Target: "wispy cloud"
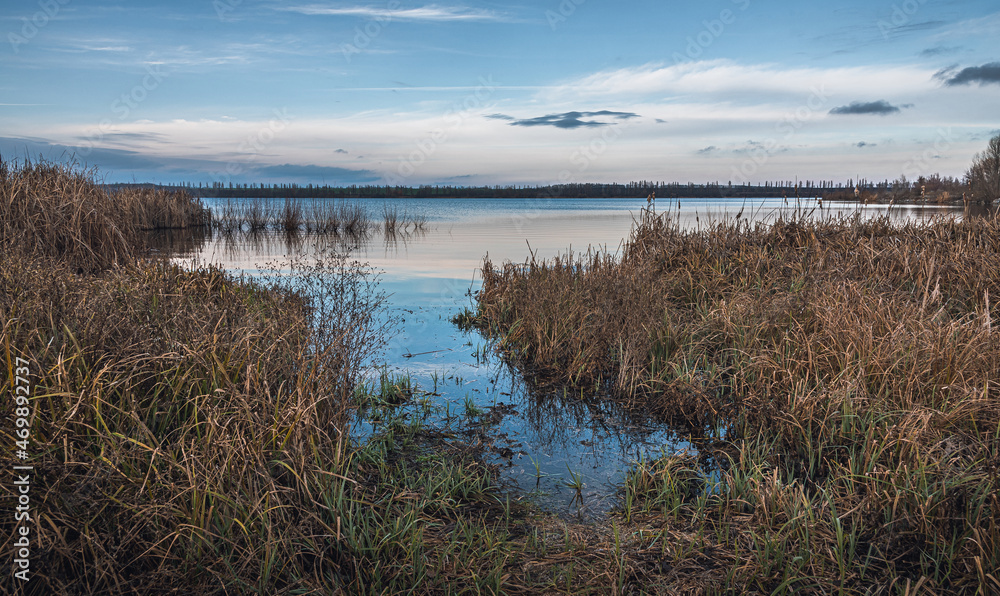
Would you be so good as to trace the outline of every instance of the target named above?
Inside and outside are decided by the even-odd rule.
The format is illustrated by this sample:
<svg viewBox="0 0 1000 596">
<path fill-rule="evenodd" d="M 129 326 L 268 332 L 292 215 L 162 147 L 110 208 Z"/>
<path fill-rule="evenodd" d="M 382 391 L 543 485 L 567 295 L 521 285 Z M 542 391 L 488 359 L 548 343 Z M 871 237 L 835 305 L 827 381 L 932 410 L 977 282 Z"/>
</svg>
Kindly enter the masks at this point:
<svg viewBox="0 0 1000 596">
<path fill-rule="evenodd" d="M 331 89 L 337 92 L 400 92 L 404 91 L 415 92 L 437 92 L 444 91 L 448 92 L 459 91 L 474 91 L 483 89 L 483 84 L 476 86 L 471 85 L 465 86 L 409 86 L 387 87 L 336 87 Z M 521 91 L 542 90 L 548 88 L 540 86 L 528 86 L 498 85 L 491 82 L 493 81 L 487 81 L 492 88 L 510 91 Z"/>
<path fill-rule="evenodd" d="M 850 105 L 836 107 L 830 110 L 830 115 L 877 115 L 884 116 L 901 112 L 901 108 L 905 108 L 912 107 L 912 104 L 905 104 L 898 106 L 893 105 L 884 100 L 869 102 L 862 102 L 856 101 L 849 104 Z"/>
<path fill-rule="evenodd" d="M 124 53 L 133 51 L 132 47 L 124 45 L 106 45 L 102 46 L 94 45 L 80 45 L 82 46 L 61 48 L 55 47 L 52 51 L 71 53 L 102 52 L 113 52 Z"/>
<path fill-rule="evenodd" d="M 1000 33 L 1000 11 L 983 17 L 964 20 L 956 23 L 949 27 L 944 31 L 934 36 L 934 39 L 954 38 L 967 39 L 971 36 L 983 36 L 994 37 Z"/>
<path fill-rule="evenodd" d="M 508 20 L 507 17 L 494 11 L 455 6 L 428 5 L 417 8 L 397 9 L 366 6 L 333 7 L 313 4 L 279 8 L 283 10 L 313 16 L 346 16 L 373 19 L 438 22 L 473 21 L 489 21 L 500 22 Z"/>
<path fill-rule="evenodd" d="M 933 88 L 933 69 L 913 65 L 823 68 L 785 68 L 771 64 L 744 64 L 729 60 L 712 60 L 671 65 L 653 64 L 603 71 L 563 83 L 546 92 L 545 99 L 555 99 L 586 96 L 668 97 L 682 95 L 725 96 L 728 101 L 736 94 L 742 98 L 750 94 L 774 96 L 778 94 L 800 97 L 812 88 L 820 90 L 827 89 L 832 93 L 850 93 L 883 89 L 895 93 L 927 91 Z"/>
<path fill-rule="evenodd" d="M 220 54 L 209 51 L 201 51 L 185 45 L 172 48 L 164 48 L 152 54 L 144 62 L 150 65 L 157 65 L 177 67 L 222 66 L 236 64 L 247 64 L 252 62 L 252 57 L 240 52 L 223 50 Z"/>
<path fill-rule="evenodd" d="M 885 38 L 897 38 L 906 35 L 944 27 L 948 25 L 948 22 L 940 20 L 935 20 L 931 21 L 926 21 L 909 23 L 893 27 L 884 31 Z"/>
<path fill-rule="evenodd" d="M 525 119 L 519 119 L 503 114 L 495 114 L 487 116 L 489 118 L 509 121 L 512 126 L 523 126 L 527 127 L 540 126 L 552 126 L 558 128 L 569 129 L 608 126 L 615 123 L 607 120 L 626 120 L 638 117 L 637 113 L 602 110 L 601 111 L 587 112 L 572 111 Z"/>
<path fill-rule="evenodd" d="M 952 54 L 956 53 L 962 50 L 962 48 L 958 46 L 944 46 L 940 45 L 934 47 L 928 48 L 920 52 L 920 57 L 934 57 Z"/>
<path fill-rule="evenodd" d="M 103 134 L 103 139 L 110 142 L 127 142 L 129 143 L 137 141 L 153 141 L 162 142 L 167 140 L 166 135 L 160 133 L 144 132 L 108 132 Z M 76 139 L 80 141 L 87 141 L 89 137 L 79 135 Z"/>
<path fill-rule="evenodd" d="M 380 177 L 377 173 L 368 170 L 355 170 L 346 168 L 308 164 L 305 165 L 286 163 L 284 164 L 261 167 L 254 169 L 258 175 L 268 178 L 277 178 L 294 180 L 313 179 L 325 179 L 330 182 L 344 184 L 352 184 L 378 181 Z"/>
<path fill-rule="evenodd" d="M 762 152 L 770 154 L 779 153 L 783 153 L 789 151 L 789 147 L 769 147 L 767 143 L 750 139 L 742 145 L 732 150 L 732 153 L 737 154 L 759 154 Z"/>
</svg>

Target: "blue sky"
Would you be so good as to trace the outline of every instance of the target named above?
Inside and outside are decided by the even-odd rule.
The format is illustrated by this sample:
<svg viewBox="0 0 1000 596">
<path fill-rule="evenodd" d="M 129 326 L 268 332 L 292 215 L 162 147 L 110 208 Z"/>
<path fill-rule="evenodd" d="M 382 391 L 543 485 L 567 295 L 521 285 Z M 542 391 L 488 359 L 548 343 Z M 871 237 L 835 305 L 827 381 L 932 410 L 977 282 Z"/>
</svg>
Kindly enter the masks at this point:
<svg viewBox="0 0 1000 596">
<path fill-rule="evenodd" d="M 563 0 L 516 3 L 480 2 L 188 0 L 140 3 L 89 0 L 45 0 L 35 3 L 5 3 L 0 13 L 0 151 L 5 159 L 43 156 L 98 167 L 107 181 L 286 182 L 344 184 L 546 184 L 566 182 L 811 180 L 961 174 L 989 137 L 1000 130 L 1000 9 L 994 1 L 872 0 L 832 3 L 725 0 L 698 2 Z"/>
</svg>

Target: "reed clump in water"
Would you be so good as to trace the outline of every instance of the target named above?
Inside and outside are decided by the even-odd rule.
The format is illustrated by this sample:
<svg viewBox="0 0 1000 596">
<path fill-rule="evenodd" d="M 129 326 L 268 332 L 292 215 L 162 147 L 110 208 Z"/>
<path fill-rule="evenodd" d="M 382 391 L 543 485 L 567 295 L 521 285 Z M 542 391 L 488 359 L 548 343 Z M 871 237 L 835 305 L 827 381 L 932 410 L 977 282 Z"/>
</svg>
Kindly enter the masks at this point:
<svg viewBox="0 0 1000 596">
<path fill-rule="evenodd" d="M 144 231 L 173 229 L 207 225 L 211 214 L 187 193 L 132 188 L 109 192 L 95 182 L 94 172 L 76 170 L 72 166 L 43 162 L 7 162 L 0 159 L 0 244 L 9 250 L 17 250 L 59 258 L 80 270 L 94 271 L 131 260 L 143 247 Z"/>
<path fill-rule="evenodd" d="M 264 231 L 271 227 L 276 216 L 276 212 L 269 203 L 260 198 L 256 198 L 249 201 L 245 207 L 245 215 L 248 231 L 252 233 Z"/>
<path fill-rule="evenodd" d="M 689 575 L 677 577 L 675 587 L 697 576 L 702 589 L 802 590 L 859 592 L 919 586 L 951 593 L 1000 590 L 1000 418 L 1000 336 L 994 326 L 1000 282 L 1000 220 L 995 217 L 893 223 L 886 217 L 824 220 L 792 215 L 764 225 L 731 218 L 699 231 L 682 231 L 670 217 L 645 211 L 620 257 L 599 253 L 496 267 L 487 260 L 477 313 L 479 325 L 496 336 L 500 349 L 523 369 L 558 383 L 606 386 L 625 403 L 703 428 L 728 429 L 709 452 L 724 463 L 712 475 L 697 462 L 674 456 L 638 466 L 627 484 L 623 523 L 639 524 L 638 535 L 660 537 L 634 541 L 638 553 L 657 550 Z M 652 581 L 663 577 L 637 557 L 632 571 Z"/>
<path fill-rule="evenodd" d="M 365 240 L 373 232 L 381 232 L 387 240 L 405 239 L 426 230 L 426 218 L 420 215 L 413 215 L 400 211 L 395 205 L 384 205 L 382 221 L 373 220 L 363 206 L 357 202 L 337 201 L 316 201 L 307 206 L 297 199 L 286 199 L 282 205 L 273 205 L 268 201 L 258 198 L 240 202 L 228 201 L 214 216 L 213 227 L 225 236 L 248 233 L 282 232 L 293 235 L 302 233 L 338 237 L 346 241 L 357 242 Z"/>
<path fill-rule="evenodd" d="M 426 220 L 423 216 L 417 215 L 411 215 L 404 211 L 400 211 L 396 205 L 387 204 L 383 206 L 383 219 L 382 228 L 383 236 L 388 240 L 401 239 L 413 234 L 419 233 L 425 230 L 426 224 Z"/>
<path fill-rule="evenodd" d="M 304 221 L 303 208 L 300 201 L 296 199 L 286 199 L 279 213 L 279 225 L 285 233 L 298 233 L 303 225 Z"/>
</svg>

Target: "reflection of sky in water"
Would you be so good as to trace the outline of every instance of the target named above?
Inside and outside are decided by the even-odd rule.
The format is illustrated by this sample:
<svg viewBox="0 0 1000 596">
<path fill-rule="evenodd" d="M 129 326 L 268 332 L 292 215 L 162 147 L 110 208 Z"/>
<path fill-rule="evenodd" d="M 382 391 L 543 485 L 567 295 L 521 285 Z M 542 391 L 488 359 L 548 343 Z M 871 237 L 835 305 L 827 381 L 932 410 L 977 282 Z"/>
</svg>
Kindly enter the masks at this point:
<svg viewBox="0 0 1000 596">
<path fill-rule="evenodd" d="M 643 199 L 401 199 L 391 202 L 399 211 L 427 218 L 427 232 L 387 245 L 376 232 L 353 254 L 395 279 L 431 278 L 433 284 L 444 278 L 462 285 L 462 294 L 487 255 L 497 264 L 507 260 L 522 262 L 529 256 L 529 247 L 540 258 L 548 258 L 571 249 L 581 253 L 591 246 L 616 251 L 628 235 L 634 220 L 647 202 Z M 731 217 L 742 209 L 744 218 L 758 219 L 771 218 L 780 211 L 795 209 L 795 202 L 778 199 L 732 199 L 657 199 L 657 211 L 670 210 L 675 215 L 680 202 L 679 223 L 686 228 L 697 228 L 728 213 Z M 203 257 L 211 261 L 217 260 L 243 268 L 250 268 L 266 254 L 279 259 L 288 252 L 283 241 L 273 238 L 258 254 L 225 255 L 221 244 L 208 248 Z M 893 213 L 903 217 L 923 216 L 952 211 L 945 207 L 893 207 Z M 387 202 L 380 198 L 355 201 L 364 206 L 374 221 L 381 221 L 382 211 Z M 821 212 L 833 214 L 851 214 L 858 208 L 857 204 L 827 204 Z M 870 213 L 883 212 L 888 208 L 882 204 L 863 207 Z M 226 200 L 204 199 L 208 207 L 220 207 Z M 803 201 L 799 204 L 807 211 L 816 207 L 815 201 Z M 302 200 L 307 214 L 313 201 L 335 201 L 331 200 Z"/>
<path fill-rule="evenodd" d="M 580 512 L 579 503 L 573 503 L 576 491 L 566 485 L 573 473 L 584 475 L 583 513 L 592 514 L 610 507 L 629 463 L 641 456 L 691 447 L 664 426 L 625 415 L 608 403 L 589 403 L 571 395 L 564 399 L 553 396 L 540 397 L 494 356 L 476 358 L 487 342 L 477 333 L 464 333 L 450 323 L 450 318 L 473 301 L 468 292 L 479 288 L 482 259 L 487 254 L 496 265 L 508 260 L 523 262 L 531 251 L 540 259 L 592 247 L 618 251 L 646 199 L 618 200 L 592 199 L 531 200 L 413 199 L 392 201 L 401 211 L 426 217 L 426 231 L 389 243 L 377 231 L 352 251 L 352 256 L 382 272 L 380 288 L 389 295 L 390 312 L 404 321 L 388 346 L 385 358 L 391 370 L 409 372 L 422 390 L 433 390 L 436 373 L 439 414 L 463 415 L 467 398 L 481 409 L 507 403 L 515 409 L 504 416 L 495 429 L 514 452 L 510 467 L 504 465 L 506 481 L 516 483 L 524 493 L 537 491 L 535 499 L 556 510 Z M 312 254 L 323 241 L 305 236 L 293 241 L 280 234 L 247 238 L 244 234 L 228 241 L 217 238 L 203 246 L 196 260 L 250 272 L 266 262 L 286 262 L 290 256 Z M 671 209 L 685 228 L 696 228 L 727 214 L 753 219 L 771 218 L 786 205 L 781 199 L 723 201 L 692 198 L 677 200 L 658 200 L 657 210 Z M 900 217 L 923 217 L 952 210 L 945 208 L 896 208 L 893 213 Z M 380 222 L 384 200 L 361 200 L 374 220 Z M 856 204 L 825 205 L 822 213 L 853 214 Z M 886 206 L 869 206 L 867 213 L 885 212 Z M 370 425 L 359 424 L 354 433 L 370 432 Z M 225 201 L 206 199 L 209 207 L 221 205 Z M 812 210 L 815 202 L 802 202 L 803 209 Z"/>
</svg>

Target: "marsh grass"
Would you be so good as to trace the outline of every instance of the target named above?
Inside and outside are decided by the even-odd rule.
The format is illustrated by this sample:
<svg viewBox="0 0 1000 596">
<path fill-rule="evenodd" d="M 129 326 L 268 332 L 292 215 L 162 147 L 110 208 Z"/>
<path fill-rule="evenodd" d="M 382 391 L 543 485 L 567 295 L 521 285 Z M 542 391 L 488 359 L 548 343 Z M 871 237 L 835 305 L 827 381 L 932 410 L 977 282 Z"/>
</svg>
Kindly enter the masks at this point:
<svg viewBox="0 0 1000 596">
<path fill-rule="evenodd" d="M 72 166 L 43 162 L 8 162 L 0 158 L 0 243 L 6 250 L 19 250 L 42 256 L 56 257 L 82 271 L 95 271 L 132 260 L 144 249 L 145 231 L 206 226 L 210 220 L 210 212 L 187 193 L 135 188 L 110 192 L 96 183 L 95 171 L 83 171 Z"/>
<path fill-rule="evenodd" d="M 31 362 L 31 460 L 15 460 L 12 424 L 0 426 L 0 455 L 5 465 L 31 464 L 32 579 L 23 593 L 81 594 L 504 593 L 888 593 L 990 593 L 997 590 L 1000 430 L 996 380 L 997 219 L 939 220 L 927 226 L 875 220 L 814 221 L 792 216 L 763 227 L 730 220 L 694 233 L 680 231 L 669 217 L 644 214 L 621 258 L 601 254 L 497 269 L 486 263 L 478 308 L 457 318 L 491 332 L 508 359 L 558 395 L 595 394 L 687 424 L 716 438 L 698 456 L 672 455 L 636 462 L 623 488 L 621 508 L 604 523 L 574 523 L 538 512 L 502 492 L 495 469 L 481 457 L 494 413 L 471 404 L 466 416 L 446 416 L 443 428 L 428 425 L 424 395 L 409 376 L 365 376 L 365 364 L 392 331 L 377 317 L 383 298 L 369 269 L 333 253 L 271 269 L 254 281 L 215 269 L 138 259 L 136 211 L 110 209 L 90 178 L 63 169 L 3 168 L 3 193 L 10 218 L 5 224 L 0 283 L 0 350 L 11 386 L 18 357 Z M 13 560 L 15 520 L 0 516 L 0 558 Z M 242 206 L 232 206 L 231 235 L 250 234 Z M 368 220 L 350 209 L 334 214 L 338 231 Z M 366 416 L 376 429 L 362 440 L 349 432 L 356 415 Z M 13 420 L 13 400 L 3 401 L 0 418 Z M 5 482 L 0 499 L 14 503 L 15 487 Z"/>
<path fill-rule="evenodd" d="M 416 233 L 422 232 L 426 226 L 426 219 L 422 216 L 409 214 L 404 211 L 400 211 L 396 205 L 386 204 L 383 207 L 383 219 L 382 228 L 383 234 L 386 239 L 400 239 Z"/>
<path fill-rule="evenodd" d="M 724 428 L 705 448 L 722 466 L 670 456 L 637 466 L 627 484 L 625 498 L 635 538 L 629 555 L 640 583 L 686 590 L 850 593 L 924 591 L 973 594 L 1000 590 L 1000 484 L 1000 402 L 997 398 L 1000 342 L 994 327 L 1000 280 L 1000 220 L 994 217 L 892 223 L 888 217 L 825 219 L 794 212 L 766 225 L 730 218 L 694 231 L 682 231 L 671 216 L 645 211 L 620 257 L 600 252 L 497 267 L 486 260 L 476 319 L 512 363 L 548 383 L 587 386 L 602 382 L 625 405 L 654 412 L 697 430 Z M 671 580 L 648 558 L 655 550 L 670 560 Z"/>
<path fill-rule="evenodd" d="M 345 201 L 313 201 L 307 208 L 298 199 L 286 199 L 280 206 L 263 199 L 257 198 L 240 201 L 228 200 L 213 218 L 213 226 L 223 237 L 250 236 L 272 232 L 281 232 L 289 236 L 309 235 L 341 240 L 341 244 L 350 245 L 366 241 L 374 233 L 381 233 L 387 242 L 406 240 L 426 231 L 426 217 L 401 212 L 395 205 L 384 204 L 382 221 L 373 220 L 361 203 Z"/>
<path fill-rule="evenodd" d="M 398 383 L 366 388 L 361 367 L 379 351 L 390 328 L 377 315 L 384 299 L 369 269 L 335 253 L 268 269 L 259 279 L 243 279 L 212 267 L 183 268 L 163 260 L 139 260 L 134 231 L 141 227 L 107 203 L 115 200 L 87 179 L 63 168 L 33 165 L 18 170 L 2 169 L 7 212 L 29 216 L 6 222 L 4 256 L 0 269 L 0 351 L 10 389 L 21 358 L 30 366 L 30 460 L 15 459 L 13 424 L 0 426 L 0 457 L 6 466 L 31 464 L 31 522 L 17 523 L 12 514 L 0 517 L 0 557 L 13 561 L 18 527 L 31 528 L 31 581 L 20 585 L 4 580 L 5 592 L 33 594 L 148 594 L 165 592 L 214 594 L 459 592 L 498 593 L 510 569 L 510 505 L 495 497 L 494 473 L 442 433 L 426 429 L 402 412 L 414 391 Z M 385 428 L 362 445 L 352 440 L 348 428 L 359 390 L 383 394 Z M 0 402 L 0 418 L 14 420 L 14 400 Z M 3 483 L 0 498 L 8 503 L 18 499 L 14 485 Z M 53 237 L 64 243 L 46 249 Z"/>
<path fill-rule="evenodd" d="M 213 594 L 459 592 L 500 593 L 512 554 L 510 506 L 495 497 L 494 473 L 470 455 L 469 448 L 422 424 L 405 410 L 415 390 L 408 378 L 383 380 L 377 387 L 363 382 L 360 365 L 381 345 L 386 329 L 372 316 L 381 298 L 367 269 L 333 256 L 317 262 L 293 263 L 294 277 L 273 272 L 260 281 L 240 280 L 211 267 L 188 270 L 160 262 L 142 262 L 95 275 L 81 275 L 51 259 L 10 258 L 0 272 L 0 308 L 5 315 L 0 348 L 9 373 L 18 356 L 31 361 L 33 386 L 31 444 L 32 483 L 32 579 L 27 593 L 158 593 L 165 585 L 184 593 Z M 382 430 L 361 445 L 351 440 L 348 423 L 360 392 L 381 411 Z M 14 517 L 0 520 L 1 556 L 13 558 Z M 4 431 L 3 461 L 13 464 L 13 437 Z M 4 484 L 2 499 L 16 498 L 13 485 Z M 14 413 L 9 399 L 0 410 L 9 419 Z"/>
<path fill-rule="evenodd" d="M 29 593 L 156 593 L 168 585 L 184 593 L 298 593 L 500 592 L 513 551 L 511 506 L 496 497 L 495 472 L 477 461 L 472 447 L 424 425 L 409 409 L 416 390 L 409 378 L 382 378 L 377 385 L 365 382 L 361 366 L 381 344 L 388 329 L 374 315 L 382 299 L 368 270 L 339 256 L 291 264 L 293 276 L 273 268 L 257 281 L 238 279 L 211 266 L 190 270 L 160 262 L 141 262 L 95 275 L 80 275 L 50 258 L 9 258 L 0 272 L 0 310 L 5 314 L 0 348 L 9 373 L 18 356 L 30 360 L 35 393 L 31 431 L 32 450 L 33 575 Z M 380 431 L 361 444 L 349 437 L 349 420 L 358 404 L 379 411 Z M 0 556 L 13 557 L 14 518 L 6 515 L 0 523 Z M 13 436 L 4 431 L 3 462 L 13 464 Z M 2 499 L 16 498 L 13 486 L 4 485 Z M 14 414 L 9 400 L 0 410 L 8 419 Z"/>
<path fill-rule="evenodd" d="M 247 230 L 252 233 L 264 231 L 276 224 L 278 213 L 269 202 L 259 198 L 255 198 L 247 202 L 245 206 L 245 217 L 247 224 Z"/>
<path fill-rule="evenodd" d="M 279 213 L 279 224 L 282 230 L 287 233 L 298 233 L 304 224 L 304 214 L 301 202 L 296 199 L 286 198 L 284 203 Z"/>
<path fill-rule="evenodd" d="M 327 488 L 344 462 L 346 439 L 337 429 L 343 426 L 358 361 L 378 339 L 360 304 L 329 305 L 338 311 L 317 326 L 313 308 L 302 293 L 235 279 L 212 267 L 189 271 L 162 263 L 143 263 L 115 269 L 96 277 L 80 276 L 50 260 L 8 260 L 2 276 L 4 360 L 9 363 L 18 355 L 31 360 L 38 396 L 34 403 L 33 439 L 39 458 L 32 486 L 37 487 L 39 558 L 46 572 L 35 579 L 57 593 L 84 582 L 96 591 L 151 590 L 157 583 L 184 576 L 191 588 L 235 583 L 265 590 L 289 579 L 270 578 L 279 559 L 293 566 L 303 563 L 294 543 L 309 543 L 328 520 L 306 512 L 310 497 Z M 344 283 L 361 283 L 362 272 L 341 261 L 313 267 L 305 276 L 321 274 L 316 267 L 336 268 Z M 348 348 L 354 360 L 342 356 Z"/>
</svg>

